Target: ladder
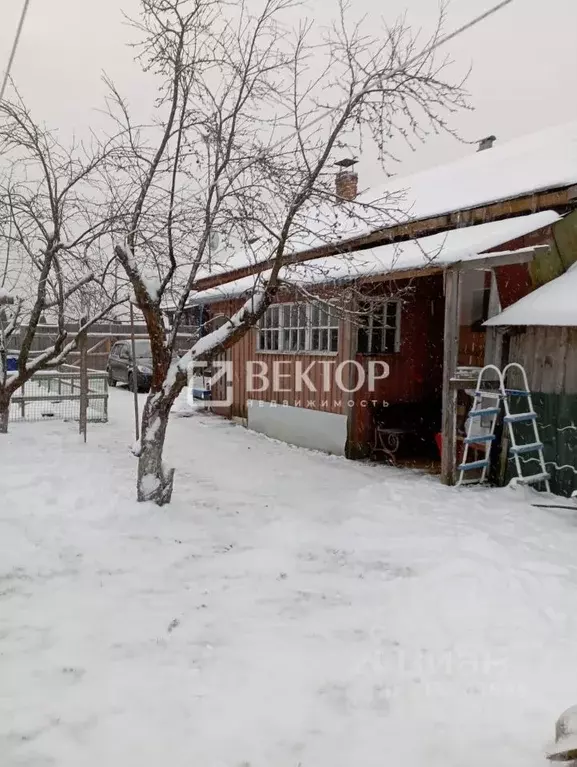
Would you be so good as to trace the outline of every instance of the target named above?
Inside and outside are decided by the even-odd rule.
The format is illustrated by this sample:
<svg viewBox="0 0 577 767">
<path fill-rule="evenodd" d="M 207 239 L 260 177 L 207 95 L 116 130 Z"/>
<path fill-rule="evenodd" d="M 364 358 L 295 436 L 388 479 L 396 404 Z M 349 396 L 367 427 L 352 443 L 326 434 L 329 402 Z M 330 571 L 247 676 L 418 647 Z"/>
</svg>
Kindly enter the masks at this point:
<svg viewBox="0 0 577 767">
<path fill-rule="evenodd" d="M 469 413 L 466 438 L 464 440 L 464 449 L 462 463 L 458 467 L 460 475 L 456 486 L 485 483 L 490 465 L 490 455 L 491 447 L 496 438 L 495 430 L 501 409 L 501 401 L 503 394 L 503 379 L 501 371 L 494 365 L 487 365 L 480 371 L 473 397 L 473 403 Z M 472 446 L 484 446 L 484 457 L 480 460 L 468 462 L 469 452 Z M 498 388 L 486 388 L 485 379 L 490 371 L 496 374 L 497 378 Z M 468 472 L 481 470 L 480 476 L 470 479 L 465 479 Z"/>
<path fill-rule="evenodd" d="M 550 492 L 550 476 L 546 468 L 543 452 L 545 446 L 541 442 L 537 420 L 537 415 L 534 409 L 526 372 L 523 366 L 518 363 L 510 363 L 503 370 L 502 379 L 504 398 L 503 397 L 505 415 L 504 422 L 508 427 L 510 442 L 510 450 L 515 463 L 517 474 L 516 480 L 518 484 L 529 485 L 543 483 L 548 493 Z M 541 471 L 536 474 L 525 476 L 523 474 L 520 456 L 536 454 L 539 462 Z M 515 433 L 515 426 L 531 423 L 533 430 L 533 441 L 526 444 L 518 444 Z M 525 412 L 512 414 L 510 408 L 510 399 L 513 395 L 526 399 L 526 407 Z M 521 373 L 523 389 L 507 388 L 507 379 L 510 373 L 515 370 Z"/>
<path fill-rule="evenodd" d="M 458 468 L 460 475 L 456 486 L 485 483 L 490 465 L 490 457 L 491 447 L 496 438 L 495 430 L 501 411 L 501 402 L 504 408 L 504 422 L 507 426 L 511 444 L 510 451 L 513 457 L 517 474 L 516 483 L 527 485 L 544 483 L 546 490 L 550 493 L 549 474 L 546 469 L 543 452 L 544 447 L 540 439 L 537 421 L 537 415 L 534 410 L 525 369 L 519 363 L 510 363 L 502 371 L 494 365 L 487 365 L 480 371 L 469 416 L 462 463 Z M 537 454 L 541 471 L 536 474 L 525 476 L 522 470 L 521 455 Z M 514 427 L 529 423 L 533 426 L 533 441 L 526 444 L 518 444 Z M 526 399 L 526 411 L 521 413 L 511 413 L 510 400 L 514 395 Z M 523 389 L 507 388 L 508 377 L 515 370 L 521 373 Z M 482 459 L 468 462 L 469 452 L 472 446 L 483 446 L 485 451 Z M 485 379 L 490 371 L 496 378 L 496 388 L 486 388 Z M 481 471 L 479 476 L 472 479 L 465 479 L 469 471 Z"/>
</svg>

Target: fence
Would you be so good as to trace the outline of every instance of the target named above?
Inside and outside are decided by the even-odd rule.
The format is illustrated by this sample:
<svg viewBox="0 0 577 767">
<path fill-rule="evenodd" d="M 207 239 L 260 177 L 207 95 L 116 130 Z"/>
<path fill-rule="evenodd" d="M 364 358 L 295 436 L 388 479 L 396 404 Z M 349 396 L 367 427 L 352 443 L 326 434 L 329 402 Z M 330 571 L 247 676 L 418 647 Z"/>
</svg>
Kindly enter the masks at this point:
<svg viewBox="0 0 577 767">
<path fill-rule="evenodd" d="M 100 371 L 106 370 L 109 352 L 116 341 L 130 339 L 131 335 L 131 325 L 122 323 L 99 323 L 92 326 L 86 334 L 86 364 L 89 369 Z M 31 357 L 40 353 L 53 344 L 57 337 L 57 328 L 52 325 L 40 325 L 37 329 L 31 348 Z M 194 326 L 181 326 L 178 333 L 176 343 L 177 350 L 182 351 L 187 350 L 198 337 L 198 328 Z M 12 338 L 10 353 L 17 357 L 20 348 L 21 342 L 27 329 L 24 325 Z M 80 351 L 74 351 L 67 357 L 67 363 L 78 370 L 80 366 Z M 134 325 L 135 339 L 149 339 L 145 324 Z M 78 331 L 78 324 L 67 324 L 66 328 L 71 334 Z"/>
<path fill-rule="evenodd" d="M 36 374 L 19 389 L 11 399 L 10 414 L 10 421 L 36 421 L 49 420 L 80 421 L 82 400 L 82 374 L 74 370 L 60 370 L 58 371 L 44 371 Z M 86 420 L 93 423 L 108 421 L 108 385 L 106 373 L 95 371 L 87 371 Z"/>
</svg>

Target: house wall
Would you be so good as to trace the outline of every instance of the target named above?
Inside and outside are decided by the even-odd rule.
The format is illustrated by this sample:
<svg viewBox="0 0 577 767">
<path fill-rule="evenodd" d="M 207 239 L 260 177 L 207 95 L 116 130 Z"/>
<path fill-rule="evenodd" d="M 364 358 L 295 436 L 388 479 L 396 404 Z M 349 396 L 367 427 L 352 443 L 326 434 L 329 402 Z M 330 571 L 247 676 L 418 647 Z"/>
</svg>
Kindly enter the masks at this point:
<svg viewBox="0 0 577 767">
<path fill-rule="evenodd" d="M 534 408 L 537 414 L 541 440 L 544 445 L 544 457 L 551 476 L 551 487 L 554 493 L 569 496 L 577 490 L 577 328 L 543 327 L 528 327 L 516 333 L 509 338 L 508 361 L 521 363 L 526 370 Z M 523 463 L 523 471 L 527 474 L 538 473 L 537 464 L 533 461 Z M 505 482 L 514 476 L 510 459 Z M 521 433 L 520 442 L 532 441 L 533 437 Z M 518 403 L 518 407 L 522 407 L 524 403 Z"/>
<path fill-rule="evenodd" d="M 399 352 L 385 355 L 357 355 L 356 359 L 367 372 L 370 360 L 378 360 L 388 363 L 390 371 L 389 377 L 377 383 L 375 393 L 368 392 L 368 386 L 362 387 L 356 396 L 356 407 L 354 412 L 349 451 L 351 455 L 362 455 L 371 439 L 372 429 L 372 419 L 370 409 L 366 403 L 371 400 L 392 404 L 422 401 L 440 399 L 442 387 L 444 311 L 443 275 L 433 275 L 415 280 L 396 283 L 396 288 L 402 291 L 412 289 L 411 293 L 405 293 L 401 313 L 401 343 Z"/>
<path fill-rule="evenodd" d="M 327 365 L 335 370 L 343 360 L 348 359 L 348 331 L 346 321 L 339 322 L 339 350 L 335 353 L 286 353 L 257 351 L 257 330 L 253 329 L 228 351 L 227 359 L 232 363 L 233 372 L 232 402 L 229 408 L 217 408 L 216 411 L 224 415 L 247 418 L 249 402 L 272 402 L 293 407 L 304 407 L 331 413 L 342 414 L 346 413 L 346 403 L 334 380 L 334 376 L 326 374 Z M 211 305 L 211 316 L 221 314 L 230 316 L 242 306 L 242 301 L 228 301 Z M 268 371 L 268 384 L 261 392 L 250 388 L 251 372 Z M 302 371 L 310 369 L 307 375 L 315 390 L 311 392 L 305 382 L 299 392 L 297 383 L 299 366 Z M 287 391 L 275 391 L 274 373 L 275 369 L 283 376 L 279 386 Z M 256 377 L 254 383 L 255 387 L 262 388 Z M 291 300 L 287 297 L 277 302 L 282 303 Z M 328 377 L 330 385 L 327 391 L 325 382 Z"/>
<path fill-rule="evenodd" d="M 344 423 L 348 421 L 347 454 L 352 457 L 364 454 L 372 438 L 372 417 L 367 403 L 373 400 L 390 403 L 419 403 L 440 401 L 442 386 L 444 317 L 444 290 L 442 273 L 409 279 L 366 284 L 362 289 L 402 297 L 401 324 L 401 347 L 399 352 L 385 355 L 356 354 L 356 327 L 345 321 L 340 322 L 339 351 L 334 354 L 260 352 L 256 350 L 257 330 L 252 330 L 225 355 L 232 364 L 233 375 L 228 388 L 228 404 L 215 407 L 215 412 L 228 417 L 240 417 L 260 431 L 296 444 L 336 452 L 334 437 L 341 446 Z M 501 266 L 495 270 L 502 307 L 508 306 L 533 289 L 527 265 Z M 325 364 L 334 369 L 352 357 L 365 371 L 365 385 L 349 396 L 339 390 L 332 375 L 328 391 L 324 383 Z M 484 365 L 486 334 L 462 326 L 460 336 L 459 365 Z M 501 246 L 502 251 L 528 247 L 548 241 L 552 233 L 547 229 Z M 269 372 L 269 385 L 258 391 L 247 389 L 247 372 L 252 364 Z M 376 391 L 370 392 L 366 383 L 371 361 L 388 363 L 389 377 L 377 382 Z M 230 316 L 242 305 L 240 300 L 218 302 L 210 306 L 211 316 Z M 296 391 L 297 365 L 310 370 L 309 375 L 315 391 Z M 274 391 L 272 372 L 276 363 L 287 376 L 283 381 L 284 392 Z M 213 391 L 213 398 L 224 399 L 226 387 L 222 384 Z M 332 414 L 341 417 L 337 420 L 317 418 L 313 413 Z M 265 402 L 277 406 L 273 408 L 264 407 Z M 283 297 L 279 302 L 288 301 L 291 297 Z"/>
<path fill-rule="evenodd" d="M 339 350 L 335 353 L 286 353 L 257 351 L 257 330 L 253 329 L 226 353 L 226 360 L 231 363 L 232 377 L 228 391 L 230 404 L 213 407 L 214 412 L 227 417 L 242 418 L 249 428 L 288 443 L 341 455 L 345 453 L 347 437 L 347 397 L 342 394 L 332 373 L 349 355 L 350 332 L 348 324 L 342 319 L 339 325 Z M 210 306 L 211 316 L 223 315 L 230 316 L 241 307 L 242 300 L 222 302 Z M 225 381 L 213 389 L 213 399 L 225 399 Z M 299 377 L 299 370 L 306 373 L 313 390 Z M 266 382 L 256 377 L 252 379 L 252 372 L 266 373 Z M 278 303 L 288 302 L 291 297 L 285 296 Z M 275 370 L 280 378 L 275 383 Z"/>
<path fill-rule="evenodd" d="M 510 306 L 532 291 L 535 287 L 528 264 L 514 264 L 498 267 L 494 270 L 502 309 Z M 461 326 L 460 333 L 460 343 L 458 363 L 461 366 L 469 366 L 482 367 L 485 363 L 485 349 L 486 335 L 485 331 L 476 331 L 468 327 Z M 549 244 L 552 238 L 552 227 L 547 227 L 512 241 L 495 249 L 496 251 L 515 250 Z"/>
</svg>

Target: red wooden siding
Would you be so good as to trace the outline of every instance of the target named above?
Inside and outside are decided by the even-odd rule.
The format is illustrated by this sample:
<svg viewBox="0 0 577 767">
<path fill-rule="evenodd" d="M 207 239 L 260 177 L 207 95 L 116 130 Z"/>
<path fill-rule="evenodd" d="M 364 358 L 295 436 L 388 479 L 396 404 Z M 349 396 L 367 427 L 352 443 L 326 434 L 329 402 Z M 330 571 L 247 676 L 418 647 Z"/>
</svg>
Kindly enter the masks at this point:
<svg viewBox="0 0 577 767">
<path fill-rule="evenodd" d="M 288 353 L 260 352 L 256 350 L 257 329 L 253 329 L 238 343 L 228 351 L 228 359 L 232 361 L 234 373 L 233 386 L 233 405 L 229 408 L 215 408 L 215 411 L 222 415 L 246 418 L 248 414 L 247 400 L 264 401 L 303 407 L 341 414 L 346 412 L 346 399 L 335 385 L 334 371 L 342 361 L 348 357 L 345 351 L 347 330 L 345 321 L 339 323 L 339 351 L 335 353 Z M 269 386 L 262 391 L 247 391 L 247 382 L 250 387 L 250 369 L 258 372 L 261 368 L 260 363 L 267 365 Z M 231 316 L 241 305 L 241 301 L 233 302 L 229 301 L 211 305 L 211 316 L 221 314 Z M 307 374 L 315 390 L 311 392 L 305 382 L 301 392 L 296 391 L 297 366 L 298 362 L 304 372 L 314 362 L 311 371 Z M 282 378 L 279 385 L 287 392 L 274 392 L 273 374 L 275 363 Z M 323 363 L 329 365 L 332 372 L 327 376 Z M 260 381 L 255 377 L 254 385 L 260 389 Z M 325 392 L 327 378 L 330 382 L 329 390 Z M 222 396 L 222 388 L 212 396 Z M 249 367 L 253 361 L 256 367 Z"/>
<path fill-rule="evenodd" d="M 390 373 L 388 378 L 377 382 L 375 393 L 369 393 L 367 385 L 356 394 L 357 405 L 355 411 L 352 441 L 358 445 L 370 441 L 371 425 L 371 414 L 365 403 L 369 400 L 385 401 L 389 403 L 414 402 L 440 397 L 442 385 L 444 306 L 442 274 L 413 280 L 410 284 L 413 290 L 409 295 L 404 295 L 401 316 L 400 352 L 384 355 L 357 355 L 357 359 L 367 371 L 369 360 L 382 360 L 389 365 Z M 408 288 L 409 281 L 395 284 L 398 289 Z"/>
<path fill-rule="evenodd" d="M 248 414 L 247 400 L 273 402 L 343 414 L 350 413 L 349 401 L 354 400 L 350 438 L 353 449 L 370 441 L 372 429 L 370 411 L 366 404 L 370 400 L 398 403 L 440 399 L 442 385 L 444 314 L 443 274 L 438 274 L 401 281 L 385 281 L 364 286 L 364 290 L 402 298 L 400 344 L 400 352 L 378 355 L 355 354 L 355 360 L 362 365 L 367 375 L 370 360 L 387 362 L 389 369 L 388 379 L 377 382 L 376 392 L 369 392 L 367 383 L 357 392 L 349 395 L 336 387 L 334 373 L 337 366 L 350 358 L 350 334 L 356 335 L 357 328 L 345 321 L 341 321 L 339 331 L 339 351 L 335 354 L 257 352 L 256 347 L 257 330 L 253 329 L 227 353 L 227 359 L 233 362 L 232 406 L 214 409 L 222 415 L 246 418 Z M 507 307 L 531 291 L 532 286 L 527 265 L 499 266 L 495 271 L 502 307 Z M 486 334 L 463 326 L 460 334 L 459 365 L 483 366 Z M 309 374 L 315 390 L 296 392 L 295 377 L 297 361 L 305 369 L 312 363 L 333 363 L 330 390 L 324 392 L 322 364 L 315 364 Z M 270 384 L 264 391 L 247 391 L 247 366 L 252 362 L 268 365 Z M 495 250 L 511 250 L 547 243 L 552 233 L 548 228 L 502 246 Z M 209 307 L 211 316 L 230 316 L 242 305 L 240 300 L 220 302 Z M 272 384 L 273 363 L 291 363 L 284 366 L 287 377 L 282 380 L 286 392 L 274 392 Z M 212 396 L 223 398 L 224 386 L 217 386 Z M 291 299 L 285 296 L 279 303 Z"/>
</svg>

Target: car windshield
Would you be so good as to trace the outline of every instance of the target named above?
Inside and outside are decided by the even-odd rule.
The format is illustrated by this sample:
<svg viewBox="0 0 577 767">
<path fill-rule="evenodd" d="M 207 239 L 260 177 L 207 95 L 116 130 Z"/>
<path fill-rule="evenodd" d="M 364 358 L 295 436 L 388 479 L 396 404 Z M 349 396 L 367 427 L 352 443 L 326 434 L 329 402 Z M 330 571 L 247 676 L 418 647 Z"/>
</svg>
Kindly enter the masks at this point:
<svg viewBox="0 0 577 767">
<path fill-rule="evenodd" d="M 147 340 L 135 340 L 135 351 L 137 359 L 141 359 L 151 360 L 151 351 L 150 342 Z"/>
</svg>

